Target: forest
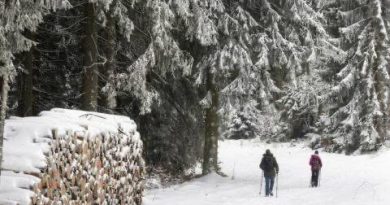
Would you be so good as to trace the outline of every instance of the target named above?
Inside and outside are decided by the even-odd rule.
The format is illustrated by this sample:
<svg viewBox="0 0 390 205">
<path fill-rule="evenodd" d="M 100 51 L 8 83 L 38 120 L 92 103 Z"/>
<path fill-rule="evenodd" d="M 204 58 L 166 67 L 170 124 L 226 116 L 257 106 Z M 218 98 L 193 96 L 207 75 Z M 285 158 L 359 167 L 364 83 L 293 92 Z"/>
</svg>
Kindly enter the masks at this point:
<svg viewBox="0 0 390 205">
<path fill-rule="evenodd" d="M 259 138 L 265 142 L 286 142 L 294 140 L 311 140 L 311 148 L 322 148 L 329 152 L 352 154 L 376 151 L 388 141 L 389 90 L 390 86 L 389 64 L 390 1 L 386 0 L 1 0 L 0 5 L 0 81 L 1 100 L 0 127 L 1 147 L 3 143 L 4 121 L 10 116 L 35 116 L 42 111 L 54 108 L 64 108 L 91 111 L 128 116 L 136 122 L 145 148 L 143 153 L 149 172 L 166 173 L 173 176 L 183 176 L 185 171 L 198 163 L 202 164 L 203 173 L 219 172 L 218 157 L 218 144 L 220 139 L 248 139 Z"/>
</svg>

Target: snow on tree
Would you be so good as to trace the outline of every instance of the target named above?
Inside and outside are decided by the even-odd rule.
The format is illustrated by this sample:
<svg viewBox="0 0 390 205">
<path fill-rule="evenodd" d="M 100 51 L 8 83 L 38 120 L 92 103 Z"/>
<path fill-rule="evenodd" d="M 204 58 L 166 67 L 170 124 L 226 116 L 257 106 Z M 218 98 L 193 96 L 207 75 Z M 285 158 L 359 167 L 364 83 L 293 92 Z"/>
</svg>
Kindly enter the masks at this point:
<svg viewBox="0 0 390 205">
<path fill-rule="evenodd" d="M 389 53 L 388 30 L 386 25 L 388 24 L 388 5 L 379 0 L 368 1 L 358 0 L 343 0 L 334 5 L 337 8 L 332 10 L 336 15 L 338 21 L 341 26 L 340 30 L 341 48 L 347 51 L 344 61 L 337 67 L 329 68 L 330 72 L 335 73 L 334 86 L 329 94 L 323 96 L 323 100 L 328 107 L 329 118 L 324 131 L 329 145 L 328 149 L 333 151 L 343 149 L 348 153 L 358 150 L 362 152 L 376 150 L 380 147 L 388 133 L 386 132 L 388 114 L 389 76 L 388 69 Z M 329 11 L 335 7 L 329 7 Z"/>
<path fill-rule="evenodd" d="M 319 96 L 327 93 L 329 87 L 326 83 L 319 81 L 314 81 L 311 79 L 303 83 L 300 83 L 296 88 L 287 88 L 285 95 L 275 102 L 276 104 L 283 107 L 280 116 L 283 121 L 278 123 L 279 130 L 275 134 L 278 140 L 286 141 L 291 139 L 291 135 L 295 138 L 303 138 L 306 134 L 311 133 L 317 133 L 318 131 L 316 124 L 319 119 L 319 115 L 321 112 L 321 108 L 319 100 Z"/>
<path fill-rule="evenodd" d="M 173 1 L 151 1 L 135 4 L 145 9 L 145 16 L 148 20 L 144 32 L 148 34 L 149 43 L 143 53 L 130 65 L 126 71 L 118 74 L 118 89 L 132 95 L 136 102 L 140 104 L 139 112 L 141 120 L 150 116 L 160 116 L 142 124 L 146 127 L 153 125 L 158 120 L 164 119 L 159 125 L 166 124 L 166 128 L 160 128 L 146 136 L 152 141 L 147 145 L 154 149 L 154 156 L 150 156 L 157 163 L 164 159 L 169 163 L 173 163 L 181 171 L 183 166 L 175 164 L 186 159 L 186 164 L 194 159 L 189 157 L 200 148 L 192 148 L 180 156 L 171 156 L 175 153 L 182 153 L 186 145 L 178 143 L 183 140 L 191 144 L 198 144 L 203 139 L 187 139 L 189 136 L 178 136 L 174 139 L 178 132 L 171 132 L 170 129 L 175 129 L 179 126 L 189 127 L 179 131 L 185 133 L 186 129 L 199 130 L 203 123 L 201 112 L 192 113 L 199 109 L 197 102 L 196 89 L 190 81 L 195 72 L 194 61 L 197 56 L 201 56 L 200 52 L 192 48 L 186 48 L 188 43 L 204 48 L 217 44 L 217 27 L 216 20 L 223 6 L 220 1 L 196 0 L 177 0 Z M 193 100 L 189 103 L 187 99 L 183 100 L 181 96 L 175 97 L 179 92 Z M 189 111 L 182 112 L 186 108 L 192 109 Z M 182 119 L 188 115 L 189 119 Z M 188 90 L 190 86 L 194 91 Z M 170 123 L 164 121 L 170 119 Z M 168 148 L 172 148 L 168 151 L 164 151 Z M 195 125 L 188 125 L 195 122 Z"/>
<path fill-rule="evenodd" d="M 265 136 L 267 127 L 262 126 L 265 121 L 260 121 L 264 119 L 259 118 L 262 114 L 259 109 L 256 108 L 257 102 L 253 100 L 252 101 L 248 102 L 244 106 L 239 109 L 233 110 L 230 114 L 230 118 L 226 129 L 223 133 L 224 138 L 231 139 L 251 139 L 257 137 L 260 133 Z M 255 105 L 253 105 L 249 102 L 251 102 Z M 271 136 L 266 136 L 269 137 Z"/>
<path fill-rule="evenodd" d="M 2 51 L 0 58 L 2 68 L 0 74 L 6 78 L 9 78 L 14 73 L 14 69 L 12 61 L 13 55 L 14 54 L 19 52 L 28 50 L 34 43 L 33 41 L 25 37 L 23 34 L 24 30 L 35 31 L 37 27 L 43 20 L 43 16 L 49 13 L 49 10 L 53 10 L 65 8 L 70 8 L 70 3 L 66 0 L 37 1 L 22 0 L 18 1 L 10 0 L 0 2 L 0 8 L 2 13 L 0 31 L 0 48 Z"/>
<path fill-rule="evenodd" d="M 99 90 L 99 70 L 98 65 L 102 64 L 106 66 L 102 69 L 107 75 L 106 83 L 104 91 L 105 96 L 105 104 L 109 105 L 115 104 L 115 90 L 112 85 L 114 80 L 114 75 L 113 60 L 115 55 L 114 44 L 115 37 L 113 32 L 115 29 L 114 25 L 118 25 L 119 31 L 130 42 L 130 37 L 134 28 L 133 23 L 129 18 L 128 14 L 128 10 L 124 3 L 134 3 L 133 1 L 129 2 L 126 2 L 118 0 L 109 0 L 105 1 L 101 0 L 88 0 L 84 1 L 83 15 L 85 19 L 84 24 L 83 55 L 84 56 L 83 61 L 83 82 L 82 103 L 83 109 L 90 110 L 97 110 Z M 99 54 L 97 42 L 98 30 L 96 22 L 99 19 L 103 27 L 107 26 L 107 38 L 105 42 L 107 51 L 104 53 L 108 56 L 103 57 Z"/>
<path fill-rule="evenodd" d="M 134 24 L 129 15 L 129 10 L 133 8 L 136 2 L 135 0 L 129 1 L 131 2 L 120 0 L 113 0 L 109 5 L 104 1 L 98 5 L 100 9 L 97 17 L 103 29 L 104 37 L 101 44 L 103 49 L 99 52 L 104 54 L 103 60 L 104 62 L 103 69 L 100 69 L 101 78 L 104 84 L 102 85 L 101 92 L 103 100 L 102 106 L 106 107 L 110 110 L 115 108 L 117 103 L 116 100 L 117 96 L 116 79 L 116 73 L 118 72 L 117 57 L 119 50 L 130 50 L 123 46 L 118 46 L 120 41 L 122 37 L 127 43 L 131 42 L 131 36 L 134 30 Z"/>
<path fill-rule="evenodd" d="M 280 89 L 275 86 L 270 74 L 269 57 L 268 49 L 269 39 L 266 34 L 260 32 L 261 27 L 253 17 L 239 5 L 232 5 L 232 7 L 227 9 L 232 13 L 225 13 L 219 24 L 221 30 L 226 37 L 226 43 L 222 49 L 216 53 L 217 67 L 217 72 L 219 76 L 216 79 L 221 88 L 221 98 L 219 108 L 219 112 L 221 119 L 220 129 L 223 131 L 230 128 L 235 122 L 236 113 L 240 113 L 243 115 L 247 115 L 246 118 L 251 121 L 250 124 L 259 126 L 257 119 L 266 113 L 272 113 L 276 110 L 270 102 L 276 93 L 280 92 Z M 249 112 L 242 112 L 243 108 L 245 110 L 251 110 L 252 114 Z M 261 135 L 257 131 L 255 135 Z M 257 115 L 256 117 L 249 115 Z"/>
<path fill-rule="evenodd" d="M 120 89 L 131 92 L 136 98 L 141 100 L 142 105 L 141 110 L 141 114 L 151 112 L 150 107 L 153 102 L 158 102 L 158 95 L 157 91 L 147 85 L 147 75 L 152 72 L 159 76 L 164 77 L 166 73 L 173 73 L 179 70 L 183 75 L 187 75 L 191 72 L 193 60 L 191 56 L 186 52 L 180 49 L 177 41 L 172 36 L 172 30 L 175 25 L 175 15 L 173 12 L 171 7 L 174 2 L 167 2 L 158 0 L 156 1 L 147 1 L 146 6 L 149 12 L 148 18 L 150 18 L 152 22 L 151 29 L 151 41 L 145 52 L 130 66 L 128 68 L 126 73 L 118 73 L 118 79 L 119 81 L 117 85 Z"/>
<path fill-rule="evenodd" d="M 276 126 L 281 128 L 274 136 L 278 139 L 287 139 L 301 137 L 310 130 L 310 127 L 314 126 L 315 119 L 305 119 L 313 114 L 307 113 L 310 109 L 305 108 L 313 106 L 307 103 L 313 100 L 300 100 L 310 98 L 315 100 L 320 93 L 326 92 L 327 84 L 323 81 L 322 71 L 325 67 L 335 62 L 339 62 L 344 53 L 341 49 L 337 48 L 337 44 L 331 39 L 324 28 L 325 18 L 311 6 L 308 1 L 299 0 L 285 1 L 274 1 L 262 0 L 257 3 L 261 12 L 257 18 L 268 38 L 268 58 L 266 62 L 269 67 L 267 69 L 275 83 L 267 87 L 280 91 L 274 93 L 277 100 L 275 104 L 280 113 L 280 121 Z M 303 111 L 297 116 L 291 116 L 293 109 Z"/>
</svg>

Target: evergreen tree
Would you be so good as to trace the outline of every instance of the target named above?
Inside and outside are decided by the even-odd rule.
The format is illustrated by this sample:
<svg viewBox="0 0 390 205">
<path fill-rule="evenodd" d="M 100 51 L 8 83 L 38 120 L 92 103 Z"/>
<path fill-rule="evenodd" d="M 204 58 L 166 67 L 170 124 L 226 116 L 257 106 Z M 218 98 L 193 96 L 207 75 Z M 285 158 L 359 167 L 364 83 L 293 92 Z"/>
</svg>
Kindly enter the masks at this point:
<svg viewBox="0 0 390 205">
<path fill-rule="evenodd" d="M 260 129 L 262 129 L 258 126 L 261 125 L 256 121 L 258 120 L 258 116 L 260 116 L 259 111 L 258 109 L 254 108 L 253 110 L 254 106 L 250 106 L 246 107 L 243 107 L 237 111 L 233 112 L 231 115 L 231 119 L 229 120 L 230 124 L 227 127 L 226 131 L 223 133 L 225 138 L 230 139 L 251 139 L 257 137 L 260 133 Z"/>
<path fill-rule="evenodd" d="M 328 105 L 329 119 L 328 123 L 324 123 L 325 126 L 324 131 L 332 146 L 327 147 L 330 150 L 336 150 L 345 149 L 349 153 L 358 149 L 362 152 L 376 150 L 380 147 L 386 136 L 388 109 L 389 76 L 388 69 L 389 52 L 388 31 L 387 27 L 388 21 L 388 5 L 379 0 L 368 1 L 358 0 L 344 0 L 327 6 L 327 10 L 330 16 L 336 17 L 338 24 L 342 27 L 339 29 L 340 45 L 347 53 L 340 66 L 328 68 L 328 72 L 334 75 L 333 86 L 330 93 L 324 96 L 324 101 Z"/>
<path fill-rule="evenodd" d="M 318 119 L 319 106 L 318 99 L 321 94 L 326 93 L 329 86 L 324 80 L 322 72 L 324 68 L 335 62 L 340 62 L 344 52 L 333 42 L 324 27 L 325 19 L 317 10 L 319 6 L 318 2 L 314 1 L 295 0 L 287 1 L 272 1 L 264 0 L 257 3 L 261 11 L 258 17 L 260 24 L 265 28 L 265 32 L 270 40 L 268 46 L 269 52 L 268 59 L 269 71 L 276 86 L 282 91 L 274 94 L 276 100 L 274 104 L 278 109 L 279 121 L 276 126 L 280 128 L 274 135 L 277 139 L 290 140 L 288 139 L 303 137 L 307 133 L 312 132 L 316 132 L 315 125 Z"/>
<path fill-rule="evenodd" d="M 209 26 L 215 27 L 210 20 L 211 10 L 219 8 L 213 2 L 201 1 L 154 1 L 137 4 L 143 8 L 145 22 L 142 32 L 149 34 L 150 41 L 143 45 L 145 49 L 126 70 L 118 74 L 118 90 L 133 97 L 130 101 L 136 106 L 129 106 L 136 116 L 140 114 L 138 118 L 141 131 L 144 135 L 145 146 L 154 152 L 147 152 L 148 161 L 164 168 L 173 169 L 177 171 L 182 171 L 186 168 L 193 166 L 201 152 L 199 150 L 202 141 L 200 137 L 203 124 L 200 108 L 198 104 L 197 88 L 193 86 L 194 61 L 200 58 L 202 47 L 215 43 L 214 29 L 208 30 Z M 121 94 L 121 102 L 126 97 Z M 192 47 L 186 45 L 194 45 Z"/>
</svg>

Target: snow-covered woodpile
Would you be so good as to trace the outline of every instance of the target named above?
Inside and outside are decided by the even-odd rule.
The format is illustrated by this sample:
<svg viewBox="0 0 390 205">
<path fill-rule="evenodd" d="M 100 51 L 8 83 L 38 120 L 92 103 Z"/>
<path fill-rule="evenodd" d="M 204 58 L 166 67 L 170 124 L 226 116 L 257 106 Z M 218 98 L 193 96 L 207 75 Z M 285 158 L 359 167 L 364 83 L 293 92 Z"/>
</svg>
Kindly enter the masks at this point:
<svg viewBox="0 0 390 205">
<path fill-rule="evenodd" d="M 13 194 L 0 194 L 0 204 L 36 204 L 43 205 L 62 204 L 66 205 L 97 204 L 140 205 L 142 201 L 144 182 L 145 163 L 142 157 L 143 145 L 134 122 L 127 117 L 60 109 L 55 109 L 51 111 L 41 113 L 41 117 L 19 118 L 8 120 L 5 159 L 6 176 L 1 177 L 10 184 L 0 184 L 0 190 L 5 190 L 5 193 L 12 190 Z M 24 191 L 29 187 L 32 191 Z M 23 176 L 24 182 L 19 181 Z M 16 175 L 11 173 L 21 173 Z"/>
<path fill-rule="evenodd" d="M 125 134 L 121 129 L 117 134 L 103 135 L 91 138 L 80 133 L 75 133 L 69 136 L 59 137 L 54 134 L 54 140 L 51 146 L 51 150 L 47 159 L 47 167 L 44 171 L 41 182 L 33 188 L 37 195 L 33 197 L 32 204 L 39 204 L 66 204 L 116 204 L 137 205 L 141 204 L 143 187 L 144 162 L 142 158 L 142 144 L 140 140 L 131 137 L 134 133 Z"/>
</svg>

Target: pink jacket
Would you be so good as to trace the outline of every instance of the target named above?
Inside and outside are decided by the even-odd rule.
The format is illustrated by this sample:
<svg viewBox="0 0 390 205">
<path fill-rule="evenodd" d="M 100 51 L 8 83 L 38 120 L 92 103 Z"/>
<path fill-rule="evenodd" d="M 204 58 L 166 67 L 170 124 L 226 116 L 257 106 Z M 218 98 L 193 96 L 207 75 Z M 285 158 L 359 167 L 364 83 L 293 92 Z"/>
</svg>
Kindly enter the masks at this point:
<svg viewBox="0 0 390 205">
<path fill-rule="evenodd" d="M 322 163 L 321 158 L 317 155 L 315 154 L 311 156 L 309 164 L 310 165 L 312 170 L 320 170 L 322 167 Z"/>
</svg>

